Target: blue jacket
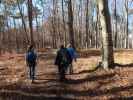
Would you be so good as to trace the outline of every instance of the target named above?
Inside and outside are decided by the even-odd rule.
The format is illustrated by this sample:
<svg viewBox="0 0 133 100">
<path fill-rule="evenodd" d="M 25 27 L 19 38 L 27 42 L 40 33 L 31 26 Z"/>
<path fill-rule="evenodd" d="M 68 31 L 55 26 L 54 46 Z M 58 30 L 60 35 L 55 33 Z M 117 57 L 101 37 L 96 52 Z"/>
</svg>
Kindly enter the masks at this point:
<svg viewBox="0 0 133 100">
<path fill-rule="evenodd" d="M 70 55 L 72 60 L 77 58 L 76 55 L 76 50 L 75 52 L 74 48 L 70 48 L 72 47 L 68 48 L 67 49 Z"/>
<path fill-rule="evenodd" d="M 37 54 L 33 51 L 32 50 L 28 52 L 27 51 L 26 58 L 27 62 L 35 62 L 37 58 Z"/>
</svg>

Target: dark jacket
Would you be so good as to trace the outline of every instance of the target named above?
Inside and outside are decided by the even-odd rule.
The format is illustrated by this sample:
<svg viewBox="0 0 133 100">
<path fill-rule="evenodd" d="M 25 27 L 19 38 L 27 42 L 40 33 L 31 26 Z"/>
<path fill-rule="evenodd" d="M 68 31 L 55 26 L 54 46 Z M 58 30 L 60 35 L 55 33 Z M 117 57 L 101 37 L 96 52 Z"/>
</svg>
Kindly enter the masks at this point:
<svg viewBox="0 0 133 100">
<path fill-rule="evenodd" d="M 57 55 L 55 61 L 55 65 L 59 65 L 57 66 L 61 65 L 62 57 L 61 52 L 64 52 L 65 56 L 66 55 L 68 63 L 66 66 L 70 66 L 69 65 L 72 59 L 71 60 L 71 56 L 68 51 L 67 48 L 61 48 L 58 52 L 57 50 Z"/>
<path fill-rule="evenodd" d="M 36 66 L 37 54 L 33 51 L 35 50 L 31 50 L 27 52 L 26 55 L 26 60 L 27 66 L 32 67 L 32 66 L 35 67 Z"/>
</svg>

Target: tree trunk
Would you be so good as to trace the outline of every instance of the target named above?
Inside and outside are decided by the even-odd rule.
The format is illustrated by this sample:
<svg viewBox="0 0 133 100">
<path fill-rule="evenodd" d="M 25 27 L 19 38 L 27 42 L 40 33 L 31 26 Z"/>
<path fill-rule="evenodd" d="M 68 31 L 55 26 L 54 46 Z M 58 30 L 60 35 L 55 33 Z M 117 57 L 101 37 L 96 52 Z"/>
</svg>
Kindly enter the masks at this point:
<svg viewBox="0 0 133 100">
<path fill-rule="evenodd" d="M 30 34 L 30 40 L 31 44 L 35 45 L 34 41 L 33 32 L 32 19 L 33 21 L 32 10 L 33 10 L 32 7 L 32 0 L 28 0 L 28 14 L 29 22 Z"/>
<path fill-rule="evenodd" d="M 52 42 L 53 48 L 57 48 L 57 31 L 56 27 L 57 23 L 55 22 L 57 22 L 56 13 L 56 9 L 57 1 L 55 0 L 53 0 L 53 7 L 52 20 Z"/>
<path fill-rule="evenodd" d="M 100 34 L 99 29 L 100 25 L 99 24 L 99 8 L 97 4 L 97 15 L 96 28 L 96 45 L 95 43 L 97 49 L 99 46 L 99 41 L 100 41 L 98 37 L 99 37 L 99 32 Z"/>
<path fill-rule="evenodd" d="M 64 0 L 62 0 L 62 16 L 63 20 L 62 18 L 63 22 L 63 26 L 64 36 L 64 41 L 65 47 L 67 44 L 67 38 L 66 27 L 65 23 L 66 25 L 65 21 L 65 17 L 64 8 Z"/>
<path fill-rule="evenodd" d="M 72 1 L 70 0 L 68 2 L 68 22 L 69 32 L 69 36 L 70 42 L 75 49 L 75 47 L 74 35 L 73 24 L 73 16 L 72 5 Z"/>
<path fill-rule="evenodd" d="M 129 45 L 128 47 L 129 43 L 128 40 L 129 42 L 128 38 L 129 34 L 128 29 L 128 0 L 126 0 L 125 9 L 126 7 L 126 18 L 127 16 L 126 20 L 127 18 L 126 23 L 126 48 L 129 48 Z"/>
<path fill-rule="evenodd" d="M 118 40 L 117 36 L 118 32 L 117 34 L 117 6 L 116 2 L 117 4 L 116 0 L 115 1 L 115 48 L 117 48 L 117 38 Z"/>
<path fill-rule="evenodd" d="M 114 62 L 113 47 L 112 36 L 111 32 L 112 34 L 111 28 L 111 24 L 109 11 L 108 4 L 108 0 L 99 0 L 99 7 L 100 19 L 102 35 L 102 65 L 104 69 L 108 69 L 109 67 L 113 67 Z"/>
<path fill-rule="evenodd" d="M 90 44 L 89 41 L 89 37 L 90 39 L 89 34 L 89 30 L 88 32 L 89 24 L 89 14 L 88 10 L 89 12 L 88 3 L 89 5 L 89 0 L 87 0 L 86 3 L 86 48 L 88 48 Z"/>
<path fill-rule="evenodd" d="M 25 32 L 27 43 L 29 43 L 28 32 L 27 34 L 26 24 L 24 18 L 24 16 L 22 12 L 22 8 L 21 8 L 18 0 L 17 0 L 17 4 L 20 14 L 22 22 L 23 27 Z"/>
</svg>

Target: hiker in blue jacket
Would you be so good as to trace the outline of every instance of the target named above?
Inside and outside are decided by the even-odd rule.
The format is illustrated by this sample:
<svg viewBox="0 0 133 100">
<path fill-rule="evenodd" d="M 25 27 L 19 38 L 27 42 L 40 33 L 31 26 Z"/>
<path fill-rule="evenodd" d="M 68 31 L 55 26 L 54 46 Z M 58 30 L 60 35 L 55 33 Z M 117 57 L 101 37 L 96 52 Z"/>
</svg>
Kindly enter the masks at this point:
<svg viewBox="0 0 133 100">
<path fill-rule="evenodd" d="M 67 49 L 71 57 L 71 59 L 69 67 L 69 73 L 72 74 L 73 74 L 73 61 L 75 61 L 76 63 L 77 54 L 75 50 L 70 43 L 67 47 Z"/>
<path fill-rule="evenodd" d="M 32 81 L 33 82 L 35 78 L 35 69 L 36 65 L 37 61 L 36 63 L 37 57 L 37 55 L 34 49 L 34 46 L 32 45 L 30 45 L 26 54 L 26 61 L 27 65 L 29 68 L 29 74 L 30 78 Z"/>
</svg>

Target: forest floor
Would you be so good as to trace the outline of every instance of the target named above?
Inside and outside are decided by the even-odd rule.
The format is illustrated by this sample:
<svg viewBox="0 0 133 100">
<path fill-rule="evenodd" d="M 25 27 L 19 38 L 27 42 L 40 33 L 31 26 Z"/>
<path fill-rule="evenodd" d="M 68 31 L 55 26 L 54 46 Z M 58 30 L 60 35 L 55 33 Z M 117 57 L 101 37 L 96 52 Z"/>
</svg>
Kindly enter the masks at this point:
<svg viewBox="0 0 133 100">
<path fill-rule="evenodd" d="M 53 51 L 46 52 L 44 53 L 40 53 L 37 68 L 36 79 L 34 83 L 30 83 L 32 82 L 28 79 L 28 69 L 26 66 L 24 59 L 24 55 L 18 54 L 6 54 L 1 56 L 0 59 L 0 100 L 128 100 L 133 99 L 133 51 L 131 50 L 117 50 L 115 53 L 115 62 L 119 64 L 115 68 L 108 71 L 103 70 L 102 68 L 98 68 L 98 69 L 94 71 L 95 67 L 101 59 L 100 56 L 100 51 L 96 50 L 86 50 L 88 51 L 84 51 L 80 52 L 80 56 L 77 61 L 77 62 L 74 63 L 74 74 L 72 75 L 67 74 L 68 81 L 66 82 L 59 82 L 58 77 L 57 68 L 54 64 L 55 53 L 53 53 Z"/>
</svg>

